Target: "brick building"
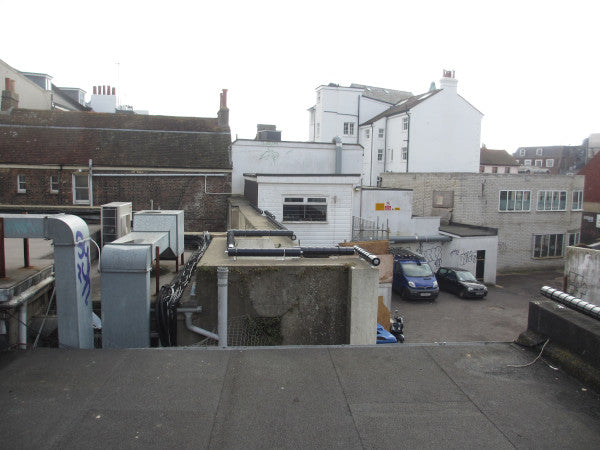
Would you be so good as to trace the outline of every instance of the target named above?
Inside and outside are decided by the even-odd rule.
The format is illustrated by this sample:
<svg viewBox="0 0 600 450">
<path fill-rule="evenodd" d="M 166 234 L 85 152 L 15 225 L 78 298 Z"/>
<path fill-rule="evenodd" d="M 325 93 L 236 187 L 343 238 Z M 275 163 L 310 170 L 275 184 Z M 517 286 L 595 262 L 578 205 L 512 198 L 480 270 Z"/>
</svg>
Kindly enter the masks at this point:
<svg viewBox="0 0 600 450">
<path fill-rule="evenodd" d="M 596 153 L 594 157 L 590 160 L 584 168 L 579 171 L 579 175 L 585 175 L 585 186 L 583 194 L 583 213 L 581 229 L 581 240 L 583 243 L 590 244 L 600 240 L 600 153 Z"/>
<path fill-rule="evenodd" d="M 384 187 L 413 189 L 413 216 L 440 216 L 445 223 L 456 223 L 496 228 L 498 232 L 498 246 L 497 267 L 499 271 L 553 267 L 561 267 L 564 263 L 565 247 L 579 242 L 582 213 L 582 195 L 584 184 L 584 176 L 559 175 L 484 174 L 456 173 L 422 173 L 414 174 L 384 173 L 381 178 Z"/>
<path fill-rule="evenodd" d="M 185 211 L 185 229 L 192 231 L 220 231 L 226 228 L 227 197 L 231 192 L 231 165 L 229 154 L 231 139 L 226 102 L 226 90 L 221 95 L 221 106 L 217 118 L 201 118 L 156 116 L 116 113 L 71 112 L 16 109 L 0 113 L 0 211 L 38 211 L 43 208 L 76 214 L 80 211 L 96 210 L 100 205 L 115 201 L 132 201 L 134 210 L 151 209 L 181 209 Z"/>
<path fill-rule="evenodd" d="M 584 146 L 546 146 L 544 147 L 520 147 L 512 154 L 519 164 L 525 166 L 525 169 L 531 167 L 531 173 L 535 173 L 536 170 L 544 169 L 551 174 L 574 174 L 585 165 L 586 159 L 586 151 Z"/>
</svg>

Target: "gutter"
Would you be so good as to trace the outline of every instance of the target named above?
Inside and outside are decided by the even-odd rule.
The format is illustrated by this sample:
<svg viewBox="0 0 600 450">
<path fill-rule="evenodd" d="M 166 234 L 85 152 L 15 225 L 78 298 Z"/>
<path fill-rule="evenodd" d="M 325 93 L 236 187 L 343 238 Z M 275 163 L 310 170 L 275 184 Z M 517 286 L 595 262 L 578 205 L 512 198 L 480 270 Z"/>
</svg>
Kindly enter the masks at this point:
<svg viewBox="0 0 600 450">
<path fill-rule="evenodd" d="M 424 236 L 414 235 L 412 236 L 402 236 L 390 237 L 389 240 L 390 243 L 409 243 L 416 242 L 414 243 L 429 242 L 449 242 L 453 239 L 451 236 L 441 235 L 426 235 Z"/>
</svg>

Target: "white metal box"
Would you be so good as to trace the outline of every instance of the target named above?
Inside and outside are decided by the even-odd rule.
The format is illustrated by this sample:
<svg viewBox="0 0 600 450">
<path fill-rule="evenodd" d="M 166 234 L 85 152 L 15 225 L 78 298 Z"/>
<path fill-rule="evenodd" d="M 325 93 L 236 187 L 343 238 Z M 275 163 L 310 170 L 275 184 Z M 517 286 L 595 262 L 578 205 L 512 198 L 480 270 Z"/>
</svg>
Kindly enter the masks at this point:
<svg viewBox="0 0 600 450">
<path fill-rule="evenodd" d="M 162 252 L 161 255 L 169 258 L 178 257 L 184 253 L 184 210 L 144 210 L 135 213 L 133 217 L 133 230 L 136 231 L 169 232 L 169 248 Z"/>
</svg>

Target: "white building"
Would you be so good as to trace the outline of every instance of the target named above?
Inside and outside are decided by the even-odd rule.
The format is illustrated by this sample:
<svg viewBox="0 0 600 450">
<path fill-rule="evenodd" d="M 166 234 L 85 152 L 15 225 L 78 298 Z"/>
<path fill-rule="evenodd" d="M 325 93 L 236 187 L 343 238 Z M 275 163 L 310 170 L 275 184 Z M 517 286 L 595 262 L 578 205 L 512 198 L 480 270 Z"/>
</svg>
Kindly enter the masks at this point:
<svg viewBox="0 0 600 450">
<path fill-rule="evenodd" d="M 310 109 L 310 140 L 328 142 L 338 134 L 344 143 L 359 143 L 365 148 L 362 173 L 364 185 L 375 186 L 381 172 L 478 172 L 480 167 L 479 160 L 482 113 L 458 94 L 454 72 L 445 71 L 439 88 L 414 96 L 407 92 L 353 84 L 349 88 L 331 84 L 317 87 L 317 104 Z"/>
</svg>

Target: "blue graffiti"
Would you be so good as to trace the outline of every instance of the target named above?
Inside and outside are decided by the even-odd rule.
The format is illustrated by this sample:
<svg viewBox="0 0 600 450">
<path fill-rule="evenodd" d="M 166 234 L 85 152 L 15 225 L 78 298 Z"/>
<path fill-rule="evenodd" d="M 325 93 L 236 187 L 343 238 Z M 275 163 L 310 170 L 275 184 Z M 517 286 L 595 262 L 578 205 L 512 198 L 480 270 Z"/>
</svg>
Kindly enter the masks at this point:
<svg viewBox="0 0 600 450">
<path fill-rule="evenodd" d="M 77 231 L 75 236 L 78 250 L 77 257 L 79 261 L 77 264 L 77 277 L 80 283 L 83 284 L 83 289 L 81 294 L 84 299 L 85 305 L 88 305 L 89 298 L 91 293 L 91 281 L 90 277 L 91 267 L 89 255 L 89 248 L 86 244 L 81 231 Z"/>
</svg>

